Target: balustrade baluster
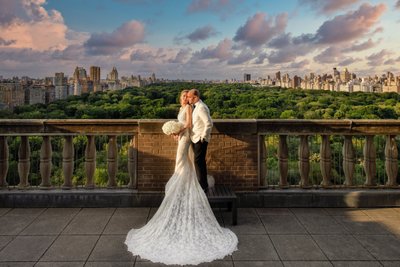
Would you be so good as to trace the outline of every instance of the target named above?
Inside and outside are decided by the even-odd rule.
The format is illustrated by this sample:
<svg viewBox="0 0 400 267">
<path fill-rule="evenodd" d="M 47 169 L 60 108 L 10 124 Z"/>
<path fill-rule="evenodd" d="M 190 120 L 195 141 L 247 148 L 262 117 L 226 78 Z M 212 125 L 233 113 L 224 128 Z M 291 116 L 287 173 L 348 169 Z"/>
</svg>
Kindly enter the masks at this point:
<svg viewBox="0 0 400 267">
<path fill-rule="evenodd" d="M 265 139 L 265 135 L 259 135 L 259 155 L 260 167 L 259 182 L 260 186 L 266 186 L 266 181 L 267 169 L 266 165 L 267 153 L 267 149 Z"/>
<path fill-rule="evenodd" d="M 388 178 L 388 180 L 385 185 L 389 187 L 393 187 L 397 186 L 397 180 L 396 182 L 398 171 L 398 151 L 395 136 L 391 135 L 387 135 L 389 136 L 386 136 L 385 155 L 385 167 Z"/>
<path fill-rule="evenodd" d="M 51 140 L 49 136 L 43 136 L 43 140 L 41 148 L 40 161 L 40 171 L 42 182 L 41 180 L 40 188 L 43 189 L 49 189 L 51 186 L 51 180 L 50 182 L 52 163 L 52 153 Z"/>
<path fill-rule="evenodd" d="M 352 136 L 344 136 L 344 142 L 342 151 L 343 157 L 343 169 L 345 176 L 345 180 L 344 185 L 347 186 L 352 186 L 353 184 L 353 178 L 355 170 L 355 152 L 354 147 L 352 141 Z"/>
<path fill-rule="evenodd" d="M 363 150 L 364 156 L 364 168 L 366 175 L 366 180 L 365 185 L 368 186 L 376 186 L 376 180 L 375 182 L 376 172 L 376 151 L 375 146 L 373 140 L 374 136 L 366 136 L 366 138 Z"/>
<path fill-rule="evenodd" d="M 9 162 L 9 150 L 6 136 L 0 136 L 0 189 L 8 186 L 6 179 L 8 172 Z"/>
<path fill-rule="evenodd" d="M 29 176 L 30 166 L 30 154 L 31 156 L 29 141 L 28 136 L 21 136 L 21 141 L 18 153 L 19 157 L 18 166 L 18 170 L 20 181 L 19 185 L 18 183 L 18 188 L 20 189 L 24 189 L 28 187 L 29 187 L 28 176 Z"/>
<path fill-rule="evenodd" d="M 332 163 L 331 156 L 331 149 L 330 144 L 329 135 L 323 135 L 321 136 L 322 140 L 320 147 L 320 166 L 321 172 L 323 179 L 321 183 L 322 188 L 323 187 L 327 187 L 331 185 L 331 180 L 330 182 L 331 176 L 331 161 Z"/>
<path fill-rule="evenodd" d="M 288 153 L 287 136 L 285 135 L 280 135 L 279 137 L 278 156 L 279 166 L 280 176 L 280 180 L 279 184 L 281 188 L 289 188 L 287 179 L 288 173 Z"/>
<path fill-rule="evenodd" d="M 63 159 L 62 168 L 63 168 L 64 184 L 62 185 L 62 189 L 71 189 L 72 187 L 72 179 L 74 167 L 74 152 L 73 137 L 71 136 L 65 136 L 64 138 L 65 140 L 63 150 Z"/>
<path fill-rule="evenodd" d="M 311 187 L 309 183 L 309 175 L 310 165 L 309 160 L 310 154 L 309 150 L 308 137 L 307 135 L 304 135 L 300 136 L 300 143 L 298 157 L 299 155 L 299 168 L 301 179 L 300 183 L 300 187 L 305 188 L 309 188 Z"/>
<path fill-rule="evenodd" d="M 116 135 L 109 136 L 108 148 L 107 155 L 108 155 L 107 162 L 108 178 L 108 182 L 107 187 L 111 189 L 116 187 L 116 176 L 118 164 L 118 153 L 116 141 L 116 137 Z"/>
<path fill-rule="evenodd" d="M 85 187 L 88 189 L 92 189 L 95 187 L 93 179 L 96 167 L 96 156 L 95 137 L 92 135 L 87 136 L 88 140 L 85 150 L 85 164 L 86 182 Z"/>
<path fill-rule="evenodd" d="M 132 189 L 137 187 L 137 146 L 136 141 L 137 143 L 137 137 L 133 136 L 130 142 L 128 149 L 128 171 L 130 179 L 130 181 L 128 185 L 128 188 Z"/>
</svg>

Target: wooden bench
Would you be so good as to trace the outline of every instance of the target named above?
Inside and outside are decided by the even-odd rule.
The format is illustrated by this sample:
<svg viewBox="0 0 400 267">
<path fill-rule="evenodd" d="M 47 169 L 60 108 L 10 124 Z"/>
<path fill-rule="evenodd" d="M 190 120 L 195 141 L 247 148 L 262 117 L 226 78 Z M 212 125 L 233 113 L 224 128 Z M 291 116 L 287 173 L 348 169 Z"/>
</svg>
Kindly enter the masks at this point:
<svg viewBox="0 0 400 267">
<path fill-rule="evenodd" d="M 227 205 L 228 210 L 232 212 L 232 223 L 233 225 L 237 225 L 237 197 L 235 193 L 228 187 L 224 185 L 216 185 L 213 187 L 209 188 L 207 193 L 206 194 L 210 203 L 226 203 Z"/>
</svg>

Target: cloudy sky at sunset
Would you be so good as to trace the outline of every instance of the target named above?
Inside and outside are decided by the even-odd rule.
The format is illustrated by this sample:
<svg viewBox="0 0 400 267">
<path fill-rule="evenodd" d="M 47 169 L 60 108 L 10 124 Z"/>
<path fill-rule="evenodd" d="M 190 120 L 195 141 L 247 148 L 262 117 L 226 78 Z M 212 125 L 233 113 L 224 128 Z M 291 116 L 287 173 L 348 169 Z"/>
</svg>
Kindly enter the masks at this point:
<svg viewBox="0 0 400 267">
<path fill-rule="evenodd" d="M 33 77 L 53 76 L 56 71 L 71 76 L 76 65 L 88 69 L 92 65 L 101 66 L 102 79 L 115 65 L 121 75 L 136 75 L 149 76 L 154 72 L 158 78 L 179 79 L 242 79 L 244 73 L 251 73 L 253 78 L 270 76 L 279 70 L 293 74 L 303 75 L 310 72 L 331 73 L 332 67 L 343 68 L 362 76 L 380 74 L 390 71 L 400 76 L 400 0 L 188 0 L 0 0 L 0 76 L 7 77 L 27 75 Z"/>
</svg>

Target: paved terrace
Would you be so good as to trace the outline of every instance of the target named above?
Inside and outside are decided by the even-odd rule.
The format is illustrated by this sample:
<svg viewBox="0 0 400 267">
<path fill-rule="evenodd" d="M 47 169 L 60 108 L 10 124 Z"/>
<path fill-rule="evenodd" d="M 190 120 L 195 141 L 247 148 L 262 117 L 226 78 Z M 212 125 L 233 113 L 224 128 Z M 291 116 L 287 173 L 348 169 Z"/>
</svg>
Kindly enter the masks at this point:
<svg viewBox="0 0 400 267">
<path fill-rule="evenodd" d="M 215 214 L 221 224 L 232 229 L 239 237 L 239 250 L 222 260 L 200 266 L 364 266 L 400 266 L 400 208 L 356 209 L 325 208 L 321 209 L 311 208 L 306 209 L 294 208 L 244 208 L 238 210 L 238 226 L 231 226 L 231 215 L 224 210 L 214 209 Z M 0 209 L 0 266 L 164 266 L 143 260 L 128 253 L 123 243 L 127 232 L 130 228 L 143 226 L 157 209 L 151 208 L 67 208 L 10 209 Z"/>
</svg>

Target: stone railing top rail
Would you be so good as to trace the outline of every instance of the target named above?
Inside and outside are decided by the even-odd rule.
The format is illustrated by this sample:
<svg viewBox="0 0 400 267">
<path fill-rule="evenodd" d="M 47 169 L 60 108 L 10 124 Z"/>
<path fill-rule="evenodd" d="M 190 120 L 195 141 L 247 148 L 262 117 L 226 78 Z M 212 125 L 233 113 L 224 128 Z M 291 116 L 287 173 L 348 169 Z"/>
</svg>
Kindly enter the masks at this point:
<svg viewBox="0 0 400 267">
<path fill-rule="evenodd" d="M 213 133 L 236 134 L 270 134 L 293 135 L 333 134 L 340 135 L 400 135 L 400 120 L 291 120 L 269 119 L 215 119 L 214 124 Z M 60 120 L 56 119 L 43 120 L 31 119 L 33 120 L 0 119 L 0 135 L 5 136 L 38 135 L 75 135 L 79 134 L 96 135 L 115 134 L 154 133 L 162 133 L 161 126 L 167 120 L 163 119 L 73 119 Z"/>
</svg>

